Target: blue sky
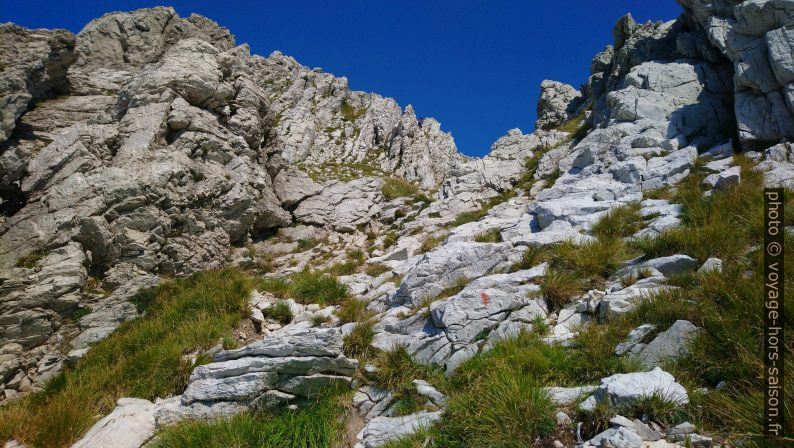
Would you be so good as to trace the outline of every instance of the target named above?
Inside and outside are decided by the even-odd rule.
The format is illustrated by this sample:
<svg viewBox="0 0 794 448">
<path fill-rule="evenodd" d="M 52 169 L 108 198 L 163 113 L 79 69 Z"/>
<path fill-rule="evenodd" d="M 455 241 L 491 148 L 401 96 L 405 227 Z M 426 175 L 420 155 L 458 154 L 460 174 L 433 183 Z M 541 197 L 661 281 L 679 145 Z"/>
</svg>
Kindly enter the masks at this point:
<svg viewBox="0 0 794 448">
<path fill-rule="evenodd" d="M 470 155 L 485 155 L 493 141 L 515 126 L 526 132 L 533 130 L 540 82 L 544 79 L 555 79 L 578 86 L 587 80 L 591 58 L 612 41 L 611 30 L 617 18 L 630 11 L 638 21 L 673 19 L 681 13 L 675 0 L 525 0 L 521 1 L 429 0 L 374 1 L 358 0 L 335 1 L 283 0 L 261 1 L 126 1 L 72 0 L 52 1 L 30 0 L 18 1 L 0 0 L 0 22 L 11 21 L 27 27 L 65 28 L 77 32 L 92 19 L 106 12 L 169 4 L 183 17 L 195 12 L 209 17 L 230 29 L 239 43 L 248 42 L 255 54 L 267 55 L 276 49 L 294 57 L 302 64 L 348 78 L 352 89 L 370 91 L 395 98 L 401 106 L 413 104 L 418 116 L 433 116 L 441 122 L 444 130 L 452 132 L 461 151 Z"/>
</svg>

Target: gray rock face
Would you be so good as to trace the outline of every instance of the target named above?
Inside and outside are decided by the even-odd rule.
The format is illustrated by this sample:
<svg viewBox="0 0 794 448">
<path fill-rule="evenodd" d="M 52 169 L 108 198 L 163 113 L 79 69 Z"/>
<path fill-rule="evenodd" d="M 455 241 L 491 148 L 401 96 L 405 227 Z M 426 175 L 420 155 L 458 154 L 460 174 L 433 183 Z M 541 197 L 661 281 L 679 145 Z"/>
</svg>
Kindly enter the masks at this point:
<svg viewBox="0 0 794 448">
<path fill-rule="evenodd" d="M 421 412 L 398 417 L 377 417 L 371 420 L 357 436 L 358 442 L 354 448 L 374 448 L 382 445 L 390 441 L 411 435 L 420 429 L 425 428 L 430 426 L 441 418 L 441 412 L 435 412 L 419 411 Z"/>
<path fill-rule="evenodd" d="M 71 446 L 75 448 L 95 448 L 111 446 L 122 448 L 139 448 L 153 436 L 155 431 L 155 421 L 154 414 L 157 408 L 155 404 L 147 400 L 131 398 L 123 398 L 118 401 L 113 411 L 98 422 L 78 441 Z"/>
<path fill-rule="evenodd" d="M 378 174 L 389 172 L 435 187 L 466 158 L 458 154 L 451 136 L 433 119 L 418 119 L 410 106 L 403 111 L 393 100 L 347 89 L 347 80 L 311 70 L 278 53 L 266 58 L 250 55 L 247 45 L 236 46 L 230 31 L 199 15 L 180 18 L 172 8 L 155 8 L 108 14 L 91 22 L 76 36 L 65 31 L 29 30 L 9 24 L 0 25 L 0 59 L 4 60 L 0 85 L 0 143 L 0 191 L 3 215 L 0 219 L 0 343 L 21 343 L 26 352 L 43 345 L 30 362 L 33 367 L 48 352 L 62 356 L 71 344 L 71 361 L 84 354 L 88 346 L 110 334 L 117 325 L 138 315 L 127 300 L 138 288 L 152 286 L 160 274 L 184 275 L 224 265 L 231 254 L 230 244 L 244 244 L 264 232 L 291 224 L 294 220 L 344 233 L 382 218 L 381 179 L 371 178 L 316 183 L 307 175 L 308 167 L 355 162 Z M 90 271 L 100 273 L 110 294 L 100 300 L 81 291 Z M 80 306 L 91 311 L 76 324 L 65 320 Z M 39 259 L 33 267 L 16 267 L 27 259 Z"/>
<path fill-rule="evenodd" d="M 380 191 L 383 181 L 376 178 L 363 178 L 348 182 L 339 182 L 333 183 L 324 188 L 319 194 L 302 201 L 294 211 L 296 220 L 303 223 L 330 227 L 343 232 L 352 232 L 359 225 L 366 224 L 381 212 L 380 204 L 384 200 Z"/>
<path fill-rule="evenodd" d="M 68 88 L 66 73 L 69 66 L 74 60 L 75 36 L 65 30 L 30 30 L 8 23 L 0 24 L 0 60 L 4 61 L 0 69 L 0 143 L 9 138 L 16 125 L 16 121 L 28 108 L 31 103 L 47 97 L 65 93 Z"/>
<path fill-rule="evenodd" d="M 235 350 L 222 351 L 215 356 L 215 362 L 197 367 L 191 374 L 190 381 L 180 399 L 180 405 L 169 405 L 163 418 L 170 421 L 181 415 L 189 416 L 195 413 L 195 406 L 213 407 L 222 402 L 231 405 L 269 407 L 313 396 L 328 387 L 336 385 L 350 385 L 351 377 L 357 366 L 357 361 L 345 357 L 342 353 L 342 336 L 338 329 L 307 328 L 298 324 L 270 334 L 263 340 Z M 204 413 L 209 416 L 213 411 L 208 410 Z M 224 406 L 218 410 L 227 412 Z"/>
<path fill-rule="evenodd" d="M 735 112 L 740 138 L 747 145 L 764 145 L 794 138 L 794 97 L 792 93 L 793 73 L 791 51 L 793 41 L 790 29 L 794 8 L 789 2 L 777 0 L 740 2 L 733 7 L 715 7 L 713 3 L 700 0 L 678 0 L 685 7 L 685 14 L 703 30 L 712 46 L 733 63 L 734 72 Z"/>
<path fill-rule="evenodd" d="M 537 108 L 538 118 L 535 124 L 536 128 L 548 130 L 557 127 L 566 121 L 574 113 L 581 102 L 580 93 L 570 85 L 554 81 L 544 80 L 541 84 L 541 93 Z"/>
<path fill-rule="evenodd" d="M 406 275 L 397 294 L 397 299 L 404 303 L 409 302 L 415 306 L 428 297 L 434 297 L 463 278 L 472 279 L 483 276 L 488 273 L 505 260 L 512 251 L 512 245 L 504 243 L 467 243 L 462 242 L 447 244 L 425 255 L 421 262 Z"/>
<path fill-rule="evenodd" d="M 644 344 L 637 344 L 631 350 L 631 354 L 647 366 L 657 366 L 667 360 L 679 357 L 688 353 L 688 346 L 696 336 L 701 329 L 697 327 L 690 322 L 685 320 L 678 320 L 669 328 L 660 334 L 646 345 Z"/>
</svg>

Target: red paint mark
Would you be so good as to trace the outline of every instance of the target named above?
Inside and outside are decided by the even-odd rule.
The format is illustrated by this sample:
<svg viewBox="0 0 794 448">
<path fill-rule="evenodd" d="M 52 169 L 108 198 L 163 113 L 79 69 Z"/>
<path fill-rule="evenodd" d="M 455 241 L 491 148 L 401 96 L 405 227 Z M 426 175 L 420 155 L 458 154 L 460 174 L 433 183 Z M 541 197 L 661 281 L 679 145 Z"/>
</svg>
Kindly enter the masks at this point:
<svg viewBox="0 0 794 448">
<path fill-rule="evenodd" d="M 490 299 L 489 295 L 485 292 L 481 292 L 480 296 L 483 304 L 486 305 L 487 305 L 490 303 Z"/>
</svg>

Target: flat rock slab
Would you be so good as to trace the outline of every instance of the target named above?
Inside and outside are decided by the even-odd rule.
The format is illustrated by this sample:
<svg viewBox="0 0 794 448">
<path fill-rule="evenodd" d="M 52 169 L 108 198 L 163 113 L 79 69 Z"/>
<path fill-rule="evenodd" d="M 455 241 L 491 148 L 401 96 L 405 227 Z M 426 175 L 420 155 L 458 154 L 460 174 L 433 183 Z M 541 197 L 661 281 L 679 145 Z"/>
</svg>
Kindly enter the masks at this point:
<svg viewBox="0 0 794 448">
<path fill-rule="evenodd" d="M 155 431 L 155 412 L 158 406 L 147 400 L 131 398 L 123 398 L 118 400 L 116 408 L 109 414 L 95 424 L 80 440 L 73 444 L 71 448 L 104 448 L 108 447 L 121 448 L 138 448 L 151 438 Z"/>
</svg>

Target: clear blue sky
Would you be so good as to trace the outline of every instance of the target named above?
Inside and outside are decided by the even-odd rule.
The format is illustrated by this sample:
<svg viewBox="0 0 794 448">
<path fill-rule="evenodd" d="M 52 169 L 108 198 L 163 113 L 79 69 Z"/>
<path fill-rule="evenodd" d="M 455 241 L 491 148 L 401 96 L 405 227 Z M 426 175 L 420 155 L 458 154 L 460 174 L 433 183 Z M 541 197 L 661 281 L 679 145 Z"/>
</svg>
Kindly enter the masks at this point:
<svg viewBox="0 0 794 448">
<path fill-rule="evenodd" d="M 92 19 L 110 11 L 128 10 L 157 5 L 171 5 L 182 17 L 194 12 L 207 16 L 230 29 L 238 43 L 247 42 L 255 53 L 265 56 L 276 50 L 295 57 L 302 64 L 348 78 L 352 89 L 368 91 L 395 98 L 402 107 L 412 103 L 419 116 L 433 116 L 441 122 L 444 130 L 452 132 L 461 151 L 470 155 L 485 155 L 492 141 L 517 126 L 526 132 L 533 130 L 540 82 L 544 79 L 555 79 L 579 86 L 587 79 L 591 57 L 612 41 L 611 28 L 621 15 L 631 12 L 638 21 L 673 19 L 681 13 L 675 0 L 516 0 L 512 1 L 438 0 L 372 0 L 318 1 L 298 0 L 242 1 L 238 0 L 190 1 L 130 0 L 126 1 L 74 0 L 49 1 L 33 0 L 0 0 L 0 22 L 11 21 L 27 27 L 65 28 L 77 32 Z"/>
</svg>

